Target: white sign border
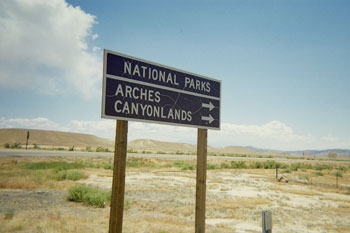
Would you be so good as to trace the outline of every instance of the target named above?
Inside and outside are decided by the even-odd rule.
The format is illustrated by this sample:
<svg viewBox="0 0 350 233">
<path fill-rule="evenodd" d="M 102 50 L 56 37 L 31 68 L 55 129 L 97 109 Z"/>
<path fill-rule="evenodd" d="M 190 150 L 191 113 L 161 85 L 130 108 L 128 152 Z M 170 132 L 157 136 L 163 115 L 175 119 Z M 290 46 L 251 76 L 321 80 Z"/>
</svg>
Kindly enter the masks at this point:
<svg viewBox="0 0 350 233">
<path fill-rule="evenodd" d="M 101 114 L 101 118 L 119 120 L 134 121 L 139 122 L 160 124 L 167 125 L 187 127 L 204 129 L 221 130 L 221 80 L 215 79 L 189 72 L 179 69 L 149 61 L 120 53 L 105 49 L 103 51 L 103 69 L 102 92 L 102 101 Z M 159 66 L 164 68 L 191 75 L 217 82 L 219 82 L 220 88 L 220 98 L 196 93 L 191 93 L 186 91 L 186 94 L 197 96 L 210 99 L 215 99 L 219 101 L 219 127 L 202 126 L 185 124 L 180 123 L 166 122 L 154 120 L 150 120 L 130 118 L 114 116 L 105 115 L 105 101 L 106 95 L 105 96 L 106 84 L 107 75 L 109 79 L 110 78 L 120 80 L 125 78 L 107 74 L 107 66 L 106 62 L 108 53 L 132 59 L 151 64 L 152 65 Z M 177 91 L 181 93 L 184 92 L 179 89 L 172 88 L 171 87 L 172 91 Z M 148 86 L 154 86 L 158 88 L 158 85 L 151 84 L 146 82 L 142 82 L 148 84 Z M 166 90 L 166 87 L 162 88 Z"/>
</svg>

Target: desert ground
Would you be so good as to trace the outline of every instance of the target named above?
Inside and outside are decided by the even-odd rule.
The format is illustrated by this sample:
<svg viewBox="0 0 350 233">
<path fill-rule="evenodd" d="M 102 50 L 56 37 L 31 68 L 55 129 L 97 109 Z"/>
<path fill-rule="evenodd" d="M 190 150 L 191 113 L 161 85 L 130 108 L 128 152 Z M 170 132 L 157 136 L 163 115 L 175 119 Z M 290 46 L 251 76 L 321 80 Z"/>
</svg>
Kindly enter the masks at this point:
<svg viewBox="0 0 350 233">
<path fill-rule="evenodd" d="M 326 161 L 307 160 L 303 163 L 288 162 L 279 164 L 279 177 L 284 176 L 280 183 L 276 179 L 276 163 L 272 160 L 263 162 L 249 161 L 228 161 L 211 158 L 208 161 L 206 211 L 206 232 L 261 232 L 261 211 L 268 210 L 272 211 L 273 232 L 350 232 L 350 166 L 348 161 L 336 161 L 331 164 Z M 1 157 L 0 162 L 0 232 L 107 232 L 109 220 L 109 200 L 102 206 L 90 205 L 83 202 L 69 201 L 67 197 L 70 189 L 82 185 L 110 191 L 112 182 L 112 157 Z M 196 174 L 194 159 L 128 158 L 127 165 L 124 221 L 123 232 L 194 232 L 195 196 Z M 335 174 L 339 175 L 337 188 Z"/>
</svg>

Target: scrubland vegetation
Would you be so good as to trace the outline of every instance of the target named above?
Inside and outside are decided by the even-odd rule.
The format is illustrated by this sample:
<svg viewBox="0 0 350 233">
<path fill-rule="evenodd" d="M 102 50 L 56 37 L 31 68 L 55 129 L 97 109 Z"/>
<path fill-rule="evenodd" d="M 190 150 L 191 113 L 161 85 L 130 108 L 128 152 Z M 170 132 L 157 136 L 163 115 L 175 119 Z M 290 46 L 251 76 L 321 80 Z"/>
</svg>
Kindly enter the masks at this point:
<svg viewBox="0 0 350 233">
<path fill-rule="evenodd" d="M 92 169 L 113 170 L 113 162 L 112 158 L 93 158 L 89 159 L 85 158 L 81 159 L 77 158 L 56 158 L 52 159 L 38 158 L 33 160 L 26 158 L 21 159 L 6 159 L 6 162 L 1 163 L 0 178 L 0 188 L 56 188 L 55 181 L 59 181 L 62 183 L 62 187 L 70 187 L 69 181 L 75 181 L 87 178 L 87 173 Z M 279 168 L 279 174 L 287 174 L 299 172 L 303 173 L 309 177 L 317 177 L 332 176 L 342 178 L 348 174 L 350 170 L 350 165 L 332 164 L 316 162 L 310 163 L 286 163 L 276 162 L 272 160 L 264 161 L 228 161 L 220 162 L 220 160 L 216 160 L 207 162 L 207 170 L 244 169 L 250 170 L 253 169 L 274 169 Z M 135 170 L 149 170 L 190 171 L 196 169 L 196 160 L 163 160 L 136 158 L 129 158 L 127 161 L 127 169 Z M 61 181 L 68 181 L 63 184 Z"/>
<path fill-rule="evenodd" d="M 260 210 L 267 208 L 274 209 L 275 223 L 282 229 L 284 221 L 291 221 L 289 216 L 282 211 L 285 206 L 293 208 L 292 202 L 293 198 L 306 197 L 324 202 L 326 206 L 329 200 L 338 204 L 332 205 L 322 215 L 341 213 L 345 216 L 350 216 L 350 201 L 339 202 L 337 195 L 350 196 L 350 168 L 349 163 L 330 163 L 319 161 L 308 161 L 304 163 L 288 162 L 277 162 L 272 159 L 267 161 L 233 161 L 214 159 L 209 159 L 207 165 L 208 173 L 207 222 L 208 232 L 232 232 L 232 227 L 238 222 L 248 220 L 258 226 L 249 232 L 258 232 L 260 220 Z M 113 165 L 113 159 L 106 157 L 81 158 L 73 157 L 66 158 L 62 157 L 48 158 L 3 158 L 0 163 L 0 190 L 42 190 L 65 191 L 60 203 L 71 203 L 68 209 L 68 204 L 63 211 L 64 215 L 51 212 L 37 223 L 33 219 L 43 212 L 33 211 L 26 219 L 20 209 L 11 209 L 10 205 L 0 214 L 0 225 L 4 225 L 7 232 L 25 231 L 29 229 L 39 232 L 51 231 L 64 232 L 80 232 L 82 228 L 89 232 L 107 231 L 111 193 L 109 188 L 94 186 L 89 183 L 92 179 L 106 180 L 110 188 Z M 194 202 L 196 163 L 194 159 L 175 160 L 134 158 L 127 158 L 127 179 L 125 206 L 126 232 L 137 232 L 140 227 L 152 232 L 193 232 Z M 337 228 L 328 227 L 326 232 L 348 232 L 346 222 Z M 276 182 L 275 175 L 276 167 L 279 171 L 279 176 L 288 176 L 289 184 Z M 311 223 L 305 226 L 304 232 L 316 232 L 319 228 Z M 90 217 L 72 217 L 80 207 L 83 212 L 88 212 Z M 245 196 L 244 186 L 250 190 L 257 189 L 258 196 Z M 310 214 L 309 207 L 294 209 Z M 274 196 L 261 194 L 268 190 L 275 192 Z M 180 224 L 185 227 L 181 231 L 177 230 L 175 226 Z M 301 213 L 294 212 L 290 214 L 297 218 Z M 333 193 L 329 196 L 323 196 L 322 193 Z M 85 222 L 85 227 L 78 222 Z M 148 225 L 152 221 L 154 226 Z"/>
<path fill-rule="evenodd" d="M 79 185 L 77 186 L 71 187 L 68 192 L 67 198 L 69 201 L 82 202 L 88 205 L 100 207 L 105 207 L 106 203 L 110 202 L 111 196 L 111 192 L 109 191 L 103 190 L 99 188 L 90 186 L 83 185 Z"/>
</svg>

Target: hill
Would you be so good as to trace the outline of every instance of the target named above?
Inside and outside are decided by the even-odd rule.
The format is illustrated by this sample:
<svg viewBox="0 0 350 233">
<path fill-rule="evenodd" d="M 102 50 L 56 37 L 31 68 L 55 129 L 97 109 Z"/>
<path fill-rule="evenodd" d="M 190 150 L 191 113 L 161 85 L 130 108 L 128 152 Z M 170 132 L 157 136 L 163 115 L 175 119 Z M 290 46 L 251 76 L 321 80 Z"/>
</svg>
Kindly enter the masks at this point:
<svg viewBox="0 0 350 233">
<path fill-rule="evenodd" d="M 77 149 L 84 149 L 89 146 L 93 149 L 99 147 L 107 148 L 112 152 L 114 148 L 114 141 L 109 139 L 101 138 L 93 135 L 76 133 L 54 131 L 38 130 L 30 129 L 29 144 L 31 148 L 35 144 L 43 148 L 56 148 L 60 147 L 67 148 L 73 146 Z M 195 153 L 197 149 L 197 146 L 192 144 L 168 142 L 145 139 L 139 139 L 128 142 L 128 150 L 133 150 L 140 153 L 144 151 L 155 153 L 163 152 L 166 153 Z M 27 129 L 0 129 L 0 146 L 3 146 L 7 143 L 11 145 L 17 143 L 25 145 L 26 141 Z M 258 153 L 243 147 L 236 146 L 232 146 L 217 148 L 208 146 L 208 153 L 227 154 L 260 154 Z"/>
<path fill-rule="evenodd" d="M 128 149 L 141 152 L 142 151 L 147 151 L 156 153 L 157 152 L 183 152 L 192 153 L 196 151 L 196 145 L 188 144 L 184 143 L 180 143 L 166 142 L 153 140 L 143 139 L 137 139 L 130 142 L 128 142 Z"/>
<path fill-rule="evenodd" d="M 270 153 L 281 154 L 300 155 L 319 156 L 326 156 L 330 153 L 336 153 L 337 155 L 346 156 L 350 156 L 350 150 L 348 149 L 336 149 L 316 150 L 303 150 L 291 151 L 287 151 L 268 149 L 263 149 L 250 146 L 248 146 L 244 148 L 246 148 L 252 151 L 255 151 L 261 153 L 265 153 L 272 154 Z"/>
<path fill-rule="evenodd" d="M 39 145 L 45 147 L 67 147 L 71 146 L 78 147 L 89 147 L 87 146 L 96 147 L 100 147 L 113 148 L 113 140 L 101 138 L 93 135 L 76 133 L 64 132 L 54 131 L 38 130 L 30 129 L 29 145 Z M 26 141 L 27 129 L 0 129 L 0 147 L 7 143 L 11 144 L 18 143 L 25 145 Z"/>
</svg>

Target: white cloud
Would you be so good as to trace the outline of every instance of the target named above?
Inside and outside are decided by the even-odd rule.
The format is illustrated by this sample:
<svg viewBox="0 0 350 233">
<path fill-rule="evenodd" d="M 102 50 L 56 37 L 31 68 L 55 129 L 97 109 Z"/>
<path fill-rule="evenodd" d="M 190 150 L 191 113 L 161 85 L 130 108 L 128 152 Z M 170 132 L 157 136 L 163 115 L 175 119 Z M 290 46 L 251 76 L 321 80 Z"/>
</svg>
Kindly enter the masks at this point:
<svg viewBox="0 0 350 233">
<path fill-rule="evenodd" d="M 229 146 L 233 145 L 240 146 L 245 146 L 249 145 L 262 148 L 289 150 L 320 149 L 325 149 L 338 148 L 345 149 L 350 148 L 350 139 L 341 139 L 330 134 L 326 136 L 320 137 L 309 135 L 299 135 L 293 132 L 293 129 L 280 121 L 272 121 L 262 125 L 240 125 L 227 123 L 223 123 L 220 131 L 209 130 L 208 144 L 212 146 Z M 76 120 L 71 121 L 66 124 L 60 124 L 53 122 L 46 118 L 36 118 L 30 119 L 18 118 L 12 119 L 0 118 L 0 128 L 25 128 L 42 129 L 74 132 L 91 134 L 112 139 L 115 137 L 115 120 L 84 121 Z M 195 144 L 197 139 L 197 130 L 193 128 L 172 126 L 156 124 L 149 124 L 137 122 L 129 122 L 128 138 L 130 141 L 136 139 L 150 139 L 175 142 L 183 142 Z"/>
<path fill-rule="evenodd" d="M 259 147 L 264 148 L 271 148 L 291 150 L 299 148 L 309 148 L 316 145 L 314 144 L 317 142 L 316 138 L 310 135 L 299 135 L 294 133 L 292 128 L 281 122 L 275 120 L 262 125 L 240 125 L 228 123 L 223 123 L 221 127 L 221 131 L 213 131 L 209 134 L 214 137 L 215 143 L 223 146 L 229 144 L 251 146 Z"/>
<path fill-rule="evenodd" d="M 52 130 L 59 131 L 68 131 L 69 129 L 46 118 L 41 117 L 29 119 L 27 118 L 21 118 L 7 119 L 3 117 L 1 118 L 0 119 L 0 128 L 13 128 L 34 129 Z"/>
<path fill-rule="evenodd" d="M 53 94 L 69 92 L 74 91 L 86 98 L 99 95 L 99 91 L 102 72 L 101 63 L 101 56 L 94 52 L 89 50 L 87 42 L 88 39 L 94 40 L 99 36 L 92 33 L 92 28 L 96 21 L 95 16 L 86 13 L 78 7 L 74 7 L 68 4 L 63 0 L 2 0 L 0 3 L 0 83 L 0 87 L 13 87 L 30 88 L 37 91 Z"/>
<path fill-rule="evenodd" d="M 90 121 L 73 120 L 66 126 L 71 130 L 69 131 L 84 133 L 91 134 L 107 138 L 114 138 L 115 134 L 115 122 L 111 120 Z"/>
<path fill-rule="evenodd" d="M 92 36 L 92 40 L 94 40 L 98 38 L 98 34 L 93 34 Z"/>
</svg>

